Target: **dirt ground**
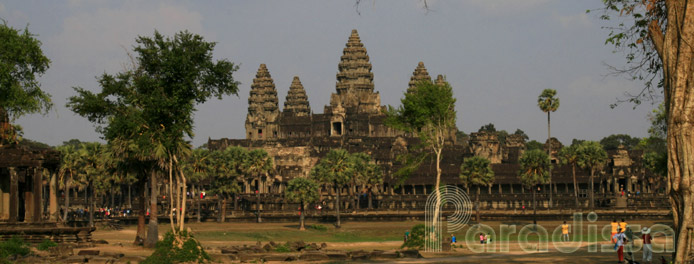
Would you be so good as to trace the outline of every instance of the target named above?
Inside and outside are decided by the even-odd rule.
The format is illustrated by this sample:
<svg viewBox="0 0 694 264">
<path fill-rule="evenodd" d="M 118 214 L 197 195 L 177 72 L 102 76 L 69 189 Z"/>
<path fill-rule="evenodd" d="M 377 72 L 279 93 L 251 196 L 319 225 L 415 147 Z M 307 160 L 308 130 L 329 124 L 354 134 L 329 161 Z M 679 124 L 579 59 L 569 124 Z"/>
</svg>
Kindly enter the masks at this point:
<svg viewBox="0 0 694 264">
<path fill-rule="evenodd" d="M 297 231 L 297 225 L 289 223 L 192 223 L 187 225 L 205 248 L 212 253 L 219 252 L 219 248 L 232 245 L 253 245 L 259 241 L 264 244 L 270 241 L 279 242 L 302 240 L 308 242 L 326 242 L 329 249 L 350 251 L 361 250 L 388 250 L 399 249 L 402 242 L 401 238 L 404 232 L 420 222 L 347 222 L 338 230 L 329 223 L 307 223 L 321 226 L 320 230 Z M 618 255 L 611 250 L 612 242 L 602 239 L 599 233 L 603 226 L 610 222 L 583 222 L 583 241 L 595 240 L 588 233 L 597 231 L 598 242 L 559 242 L 555 245 L 551 240 L 547 242 L 547 251 L 542 251 L 542 244 L 538 245 L 537 237 L 528 236 L 529 243 L 519 242 L 517 232 L 528 223 L 515 223 L 495 222 L 483 223 L 493 228 L 499 238 L 494 243 L 495 249 L 491 252 L 476 253 L 467 246 L 464 238 L 467 231 L 475 227 L 468 227 L 455 233 L 458 238 L 457 246 L 450 252 L 440 253 L 421 252 L 423 259 L 401 259 L 395 263 L 571 263 L 615 263 Z M 135 226 L 128 226 L 121 230 L 98 230 L 93 233 L 94 240 L 106 240 L 110 244 L 97 247 L 103 252 L 121 253 L 131 256 L 149 256 L 153 251 L 132 245 L 135 234 Z M 516 234 L 512 234 L 506 239 L 501 239 L 499 226 L 516 224 Z M 539 222 L 551 236 L 554 229 L 561 222 Z M 654 244 L 664 245 L 671 242 L 671 237 L 656 234 Z M 661 256 L 670 257 L 671 253 L 654 253 L 654 263 L 660 263 Z M 629 225 L 653 226 L 655 224 L 666 224 L 646 221 L 636 222 Z M 574 246 L 578 249 L 570 253 L 560 252 L 558 247 L 563 248 Z M 162 224 L 159 229 L 161 236 L 170 229 L 170 225 Z M 637 261 L 641 261 L 641 251 L 632 253 Z M 479 247 L 479 241 L 470 241 L 469 245 Z M 589 246 L 598 244 L 598 250 L 589 250 Z M 476 229 L 472 229 L 471 234 L 477 234 Z M 380 263 L 393 261 L 369 261 Z M 637 248 L 641 241 L 636 240 Z M 600 249 L 600 245 L 604 245 L 604 250 Z M 588 228 L 588 223 L 595 226 Z M 508 250 L 500 250 L 507 246 Z"/>
</svg>

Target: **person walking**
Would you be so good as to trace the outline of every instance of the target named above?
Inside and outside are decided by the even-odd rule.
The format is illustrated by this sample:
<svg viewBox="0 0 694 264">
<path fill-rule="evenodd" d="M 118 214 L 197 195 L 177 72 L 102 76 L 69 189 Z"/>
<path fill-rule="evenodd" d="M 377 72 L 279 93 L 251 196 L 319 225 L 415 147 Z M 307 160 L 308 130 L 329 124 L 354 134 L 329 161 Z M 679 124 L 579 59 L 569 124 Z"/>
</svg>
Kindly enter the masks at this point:
<svg viewBox="0 0 694 264">
<path fill-rule="evenodd" d="M 619 226 L 616 219 L 613 219 L 612 223 L 611 224 L 611 237 L 614 237 L 618 232 Z M 616 243 L 615 239 L 613 238 L 612 239 L 612 243 Z"/>
<path fill-rule="evenodd" d="M 652 259 L 652 247 L 651 242 L 652 238 L 650 234 L 651 230 L 647 227 L 643 227 L 641 231 L 642 235 L 643 244 L 642 251 L 643 255 L 642 258 L 642 262 L 646 262 L 651 263 Z"/>
<path fill-rule="evenodd" d="M 567 242 L 569 242 L 570 241 L 569 236 L 569 226 L 565 220 L 561 226 L 562 230 L 562 241 Z"/>
<path fill-rule="evenodd" d="M 619 226 L 622 231 L 622 232 L 626 232 L 626 229 L 628 224 L 625 220 L 623 217 L 619 223 Z"/>
<path fill-rule="evenodd" d="M 617 251 L 618 255 L 618 259 L 619 263 L 623 263 L 624 261 L 624 243 L 628 241 L 622 229 L 618 229 L 618 233 L 612 237 L 615 241 L 616 239 L 615 250 Z"/>
</svg>

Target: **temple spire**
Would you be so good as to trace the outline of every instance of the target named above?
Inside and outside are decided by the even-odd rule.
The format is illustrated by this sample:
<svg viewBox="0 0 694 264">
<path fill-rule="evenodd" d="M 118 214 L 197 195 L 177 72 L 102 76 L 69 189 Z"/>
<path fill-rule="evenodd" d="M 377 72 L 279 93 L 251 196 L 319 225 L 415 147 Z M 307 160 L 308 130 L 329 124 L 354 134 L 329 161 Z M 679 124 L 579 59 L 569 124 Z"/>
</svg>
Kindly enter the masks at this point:
<svg viewBox="0 0 694 264">
<path fill-rule="evenodd" d="M 380 112 L 380 97 L 374 90 L 372 67 L 366 49 L 361 41 L 357 30 L 352 30 L 351 34 L 341 56 L 338 66 L 336 89 L 336 94 L 331 95 L 331 106 L 336 106 L 339 104 L 348 109 L 356 109 L 361 112 Z"/>
<path fill-rule="evenodd" d="M 409 82 L 409 86 L 407 90 L 408 92 L 412 91 L 418 82 L 424 81 L 428 81 L 431 82 L 431 78 L 423 62 L 420 61 L 417 66 L 413 73 L 412 77 L 411 77 Z"/>
<path fill-rule="evenodd" d="M 306 92 L 298 76 L 294 76 L 293 80 L 285 100 L 283 112 L 288 113 L 293 113 L 298 116 L 307 116 L 311 113 L 310 106 Z"/>
<path fill-rule="evenodd" d="M 277 133 L 277 118 L 279 114 L 277 92 L 272 78 L 265 64 L 261 64 L 251 86 L 250 95 L 248 101 L 248 112 L 246 122 L 247 138 L 252 139 L 263 139 L 271 137 Z"/>
</svg>

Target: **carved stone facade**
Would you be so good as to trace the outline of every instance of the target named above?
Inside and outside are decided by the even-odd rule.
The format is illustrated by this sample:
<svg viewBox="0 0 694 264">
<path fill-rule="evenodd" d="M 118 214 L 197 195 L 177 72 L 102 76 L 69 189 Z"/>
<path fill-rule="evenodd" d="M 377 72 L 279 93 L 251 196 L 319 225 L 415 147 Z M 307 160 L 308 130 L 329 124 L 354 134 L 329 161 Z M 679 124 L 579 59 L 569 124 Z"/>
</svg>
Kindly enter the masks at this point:
<svg viewBox="0 0 694 264">
<path fill-rule="evenodd" d="M 248 112 L 245 125 L 246 129 L 246 138 L 252 140 L 262 140 L 277 137 L 278 132 L 278 123 L 279 111 L 277 93 L 274 83 L 265 64 L 261 64 L 251 86 L 250 95 L 248 101 Z"/>
</svg>

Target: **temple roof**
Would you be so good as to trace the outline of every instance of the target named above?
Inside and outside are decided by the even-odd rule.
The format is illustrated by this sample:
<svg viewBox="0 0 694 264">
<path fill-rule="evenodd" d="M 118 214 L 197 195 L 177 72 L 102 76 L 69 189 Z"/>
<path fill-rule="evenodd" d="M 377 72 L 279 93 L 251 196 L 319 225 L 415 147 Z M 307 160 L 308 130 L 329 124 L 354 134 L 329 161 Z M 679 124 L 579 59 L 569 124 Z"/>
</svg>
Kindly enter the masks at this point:
<svg viewBox="0 0 694 264">
<path fill-rule="evenodd" d="M 366 49 L 362 43 L 356 29 L 354 29 L 351 34 L 341 56 L 341 60 L 338 65 L 337 82 L 336 87 L 338 95 L 348 92 L 357 92 L 362 91 L 369 92 L 373 92 L 374 89 L 372 67 Z"/>
<path fill-rule="evenodd" d="M 444 76 L 440 74 L 439 74 L 436 79 L 435 83 L 438 85 L 444 85 L 445 81 L 446 83 Z"/>
<path fill-rule="evenodd" d="M 250 95 L 248 101 L 248 116 L 255 116 L 273 113 L 279 113 L 277 93 L 273 80 L 265 64 L 261 64 L 251 86 Z"/>
<path fill-rule="evenodd" d="M 294 76 L 293 80 L 285 100 L 283 112 L 288 112 L 296 114 L 298 116 L 308 116 L 311 112 L 310 107 L 307 95 L 305 90 L 298 76 Z"/>
<path fill-rule="evenodd" d="M 409 82 L 409 86 L 407 90 L 409 92 L 413 89 L 418 82 L 426 80 L 431 81 L 431 77 L 430 77 L 426 68 L 423 62 L 419 62 L 418 65 L 414 71 L 412 77 L 411 77 Z"/>
</svg>

